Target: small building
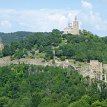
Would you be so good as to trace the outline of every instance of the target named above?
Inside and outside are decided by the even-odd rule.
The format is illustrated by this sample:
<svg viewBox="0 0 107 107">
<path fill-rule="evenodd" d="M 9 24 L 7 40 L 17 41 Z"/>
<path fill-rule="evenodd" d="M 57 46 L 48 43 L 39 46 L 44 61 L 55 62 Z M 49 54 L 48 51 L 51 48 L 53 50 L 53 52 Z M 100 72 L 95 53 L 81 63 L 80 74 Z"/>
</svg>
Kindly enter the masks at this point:
<svg viewBox="0 0 107 107">
<path fill-rule="evenodd" d="M 89 74 L 90 78 L 94 78 L 98 80 L 102 80 L 106 82 L 107 82 L 107 64 L 102 64 L 102 62 L 100 62 L 97 60 L 90 60 L 90 73 Z"/>
<path fill-rule="evenodd" d="M 64 29 L 64 34 L 68 34 L 79 35 L 79 20 L 78 22 L 77 17 L 75 17 L 75 21 L 74 19 L 73 23 L 69 23 L 68 25 L 69 26 Z"/>
<path fill-rule="evenodd" d="M 104 63 L 97 61 L 99 60 L 90 60 L 90 63 L 88 65 L 79 67 L 77 70 L 79 73 L 83 75 L 83 77 L 90 77 L 90 79 L 94 79 L 99 80 L 106 82 L 107 82 L 107 64 L 102 64 Z"/>
</svg>

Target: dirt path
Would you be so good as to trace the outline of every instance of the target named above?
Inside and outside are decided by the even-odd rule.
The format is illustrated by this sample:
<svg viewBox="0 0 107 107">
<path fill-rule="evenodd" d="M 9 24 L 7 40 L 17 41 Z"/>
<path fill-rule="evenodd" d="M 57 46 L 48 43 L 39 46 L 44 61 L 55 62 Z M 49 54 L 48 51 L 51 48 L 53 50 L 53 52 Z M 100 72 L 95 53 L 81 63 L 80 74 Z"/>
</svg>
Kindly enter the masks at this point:
<svg viewBox="0 0 107 107">
<path fill-rule="evenodd" d="M 36 65 L 41 65 L 46 66 L 47 65 L 51 66 L 52 65 L 51 61 L 47 62 L 42 60 L 43 59 L 34 59 L 26 58 L 16 59 L 11 61 L 11 58 L 9 57 L 3 57 L 5 58 L 0 58 L 0 66 L 4 66 L 12 64 L 17 64 L 22 63 Z"/>
</svg>

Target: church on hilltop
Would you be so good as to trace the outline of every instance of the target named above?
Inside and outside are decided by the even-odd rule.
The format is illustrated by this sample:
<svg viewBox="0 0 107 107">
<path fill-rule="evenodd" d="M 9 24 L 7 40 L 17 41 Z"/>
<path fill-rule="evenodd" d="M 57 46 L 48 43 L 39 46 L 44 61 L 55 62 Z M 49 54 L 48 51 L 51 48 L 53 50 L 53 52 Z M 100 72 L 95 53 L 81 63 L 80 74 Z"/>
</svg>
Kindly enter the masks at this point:
<svg viewBox="0 0 107 107">
<path fill-rule="evenodd" d="M 69 23 L 68 25 L 69 26 L 64 29 L 64 34 L 68 34 L 79 35 L 79 20 L 78 22 L 77 17 L 75 17 L 75 21 L 74 19 L 73 23 Z"/>
</svg>

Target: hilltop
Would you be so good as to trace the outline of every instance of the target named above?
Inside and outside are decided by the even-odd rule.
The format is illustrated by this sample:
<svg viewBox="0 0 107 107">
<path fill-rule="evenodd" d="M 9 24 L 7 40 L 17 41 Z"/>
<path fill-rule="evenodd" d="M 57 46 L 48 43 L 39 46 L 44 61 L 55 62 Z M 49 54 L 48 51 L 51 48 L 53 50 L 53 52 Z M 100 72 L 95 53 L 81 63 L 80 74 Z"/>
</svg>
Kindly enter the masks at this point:
<svg viewBox="0 0 107 107">
<path fill-rule="evenodd" d="M 32 33 L 28 36 L 23 36 L 22 39 L 14 42 L 14 40 L 9 44 L 7 44 L 5 45 L 1 55 L 1 57 L 8 56 L 12 56 L 13 60 L 15 58 L 21 59 L 19 58 L 44 58 L 42 59 L 48 60 L 61 59 L 59 60 L 71 59 L 82 62 L 88 62 L 91 60 L 98 60 L 102 62 L 107 63 L 107 53 L 106 55 L 107 47 L 107 37 L 100 37 L 96 35 L 94 35 L 90 32 L 86 31 L 87 30 L 80 31 L 80 35 L 64 34 L 60 31 L 56 29 L 49 33 L 38 32 L 40 33 Z M 20 38 L 20 35 L 16 37 Z"/>
<path fill-rule="evenodd" d="M 32 33 L 29 35 L 25 35 L 21 38 L 18 35 L 14 38 L 19 38 L 21 39 L 12 39 L 9 43 L 7 38 L 7 43 L 4 42 L 4 48 L 1 52 L 1 56 L 0 61 L 2 60 L 3 63 L 0 62 L 0 65 L 4 64 L 6 65 L 0 68 L 0 78 L 0 107 L 5 107 L 3 106 L 11 107 L 9 106 L 16 107 L 20 106 L 27 107 L 25 106 L 32 107 L 88 107 L 97 107 L 97 105 L 102 107 L 106 107 L 107 103 L 107 86 L 106 82 L 99 80 L 95 79 L 91 79 L 87 76 L 83 78 L 82 72 L 85 74 L 84 68 L 88 68 L 90 60 L 98 60 L 104 62 L 102 63 L 107 63 L 107 54 L 106 56 L 107 48 L 107 37 L 101 37 L 94 35 L 90 32 L 86 31 L 87 30 L 80 31 L 80 35 L 64 34 L 60 31 L 55 28 L 52 32 L 44 33 L 45 32 Z M 71 68 L 67 67 L 63 68 L 62 65 L 66 66 L 68 64 L 78 66 L 82 68 L 79 74 L 71 65 Z M 60 67 L 54 66 L 56 62 L 60 65 Z"/>
<path fill-rule="evenodd" d="M 33 34 L 33 32 L 19 31 L 17 32 L 6 33 L 0 32 L 0 38 L 1 38 L 3 43 L 6 44 L 11 44 L 9 43 L 19 41 L 23 39 L 24 39 L 28 36 Z"/>
</svg>

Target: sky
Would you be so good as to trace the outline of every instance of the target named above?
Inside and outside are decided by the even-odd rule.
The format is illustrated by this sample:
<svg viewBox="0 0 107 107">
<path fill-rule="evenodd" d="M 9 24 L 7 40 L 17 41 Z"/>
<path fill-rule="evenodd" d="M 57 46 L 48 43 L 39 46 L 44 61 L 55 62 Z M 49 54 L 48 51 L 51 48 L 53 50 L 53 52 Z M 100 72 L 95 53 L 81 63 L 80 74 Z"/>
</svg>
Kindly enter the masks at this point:
<svg viewBox="0 0 107 107">
<path fill-rule="evenodd" d="M 53 30 L 51 29 L 58 29 L 62 31 L 68 24 L 69 23 L 73 21 L 75 16 L 77 16 L 80 24 L 80 28 L 81 30 L 85 29 L 91 32 L 96 35 L 101 36 L 107 36 L 107 0 L 0 0 L 0 32 L 8 32 L 23 31 L 42 32 L 49 32 Z"/>
</svg>

